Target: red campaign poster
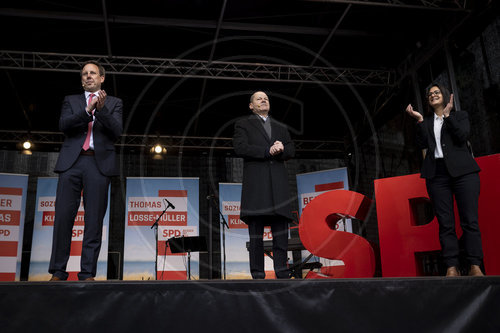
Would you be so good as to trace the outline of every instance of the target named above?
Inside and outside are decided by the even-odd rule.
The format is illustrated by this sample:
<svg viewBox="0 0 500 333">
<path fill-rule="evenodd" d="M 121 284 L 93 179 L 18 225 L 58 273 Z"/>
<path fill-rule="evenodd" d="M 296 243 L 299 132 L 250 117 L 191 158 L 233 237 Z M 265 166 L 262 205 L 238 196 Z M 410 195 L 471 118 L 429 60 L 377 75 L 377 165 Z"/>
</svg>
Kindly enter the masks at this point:
<svg viewBox="0 0 500 333">
<path fill-rule="evenodd" d="M 125 225 L 124 263 L 123 280 L 187 280 L 189 270 L 191 279 L 199 279 L 199 252 L 192 252 L 189 258 L 186 253 L 172 253 L 171 249 L 167 242 L 171 239 L 182 237 L 193 237 L 198 236 L 198 226 L 199 182 L 198 178 L 170 178 L 128 177 L 127 182 L 127 190 L 126 199 L 127 205 Z M 159 219 L 157 228 L 151 228 L 157 219 Z"/>
<path fill-rule="evenodd" d="M 6 174 L 0 173 L 0 269 L 0 281 L 20 281 L 20 269 L 22 250 L 23 236 L 28 175 L 10 174 Z"/>
<path fill-rule="evenodd" d="M 34 223 L 32 246 L 29 275 L 28 279 L 31 281 L 46 281 L 50 279 L 51 275 L 48 271 L 52 245 L 53 229 L 55 213 L 55 205 L 58 177 L 39 177 L 37 185 L 36 203 Z M 84 216 L 83 201 L 82 199 L 74 222 L 70 252 L 70 256 L 67 264 L 68 280 L 78 280 L 77 274 L 80 270 L 80 262 L 83 239 L 84 225 Z M 98 260 L 96 280 L 107 280 L 108 241 L 109 219 L 109 191 L 108 193 L 108 207 L 103 222 L 103 227 L 102 242 Z"/>
</svg>

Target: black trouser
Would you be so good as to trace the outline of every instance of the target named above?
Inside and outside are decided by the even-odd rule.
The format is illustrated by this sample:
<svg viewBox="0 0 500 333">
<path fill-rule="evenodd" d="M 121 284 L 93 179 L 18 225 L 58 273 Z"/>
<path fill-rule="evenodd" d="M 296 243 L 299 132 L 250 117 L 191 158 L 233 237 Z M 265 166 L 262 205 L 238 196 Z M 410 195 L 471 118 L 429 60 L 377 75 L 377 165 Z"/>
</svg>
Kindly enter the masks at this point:
<svg viewBox="0 0 500 333">
<path fill-rule="evenodd" d="M 280 216 L 255 216 L 248 218 L 248 228 L 250 237 L 249 254 L 251 275 L 255 279 L 261 279 L 265 278 L 264 263 L 264 258 L 263 235 L 265 226 L 270 226 L 273 238 L 273 261 L 275 273 L 277 278 L 289 278 L 289 272 L 287 266 L 288 225 L 289 220 Z"/>
<path fill-rule="evenodd" d="M 450 177 L 443 159 L 436 159 L 436 173 L 434 177 L 426 180 L 427 190 L 434 208 L 439 224 L 439 236 L 442 249 L 442 253 L 444 261 L 447 267 L 458 266 L 459 245 L 455 229 L 455 221 L 453 199 L 455 197 L 460 218 L 460 224 L 463 231 L 463 237 L 465 245 L 466 258 L 470 264 L 476 265 L 480 265 L 483 257 L 481 238 L 478 222 L 478 201 L 480 189 L 479 173 L 475 172 L 457 177 Z"/>
<path fill-rule="evenodd" d="M 70 253 L 73 223 L 81 201 L 81 193 L 83 188 L 84 216 L 85 223 L 80 264 L 81 268 L 78 274 L 79 281 L 87 278 L 96 276 L 97 263 L 101 245 L 103 220 L 106 212 L 110 179 L 99 172 L 94 156 L 80 156 L 72 167 L 66 171 L 59 174 L 55 206 L 55 216 L 53 236 L 52 252 L 48 272 L 63 280 L 68 278 L 66 268 Z"/>
</svg>

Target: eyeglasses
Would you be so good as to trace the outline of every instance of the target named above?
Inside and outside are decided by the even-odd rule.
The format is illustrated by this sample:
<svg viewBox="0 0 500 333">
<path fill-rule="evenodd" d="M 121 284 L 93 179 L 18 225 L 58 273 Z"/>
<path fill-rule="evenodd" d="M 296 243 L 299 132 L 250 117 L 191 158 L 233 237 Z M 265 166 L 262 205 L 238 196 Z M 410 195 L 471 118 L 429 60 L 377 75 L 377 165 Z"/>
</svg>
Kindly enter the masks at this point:
<svg viewBox="0 0 500 333">
<path fill-rule="evenodd" d="M 427 96 L 430 97 L 434 95 L 436 95 L 436 96 L 441 94 L 440 90 L 435 90 L 433 91 L 428 93 Z"/>
</svg>

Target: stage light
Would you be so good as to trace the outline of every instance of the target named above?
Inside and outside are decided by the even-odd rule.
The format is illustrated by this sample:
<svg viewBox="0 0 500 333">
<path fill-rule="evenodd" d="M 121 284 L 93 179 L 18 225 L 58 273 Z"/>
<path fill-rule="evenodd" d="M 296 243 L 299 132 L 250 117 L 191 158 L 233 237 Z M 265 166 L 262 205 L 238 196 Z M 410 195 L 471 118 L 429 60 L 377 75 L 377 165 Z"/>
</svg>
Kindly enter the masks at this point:
<svg viewBox="0 0 500 333">
<path fill-rule="evenodd" d="M 30 149 L 34 146 L 33 145 L 29 140 L 27 140 L 22 143 L 22 148 L 21 153 L 25 155 L 32 155 L 32 153 Z"/>
<path fill-rule="evenodd" d="M 159 143 L 151 147 L 150 151 L 153 155 L 153 158 L 156 159 L 161 159 L 163 155 L 167 153 L 167 149 Z"/>
<path fill-rule="evenodd" d="M 158 154 L 162 153 L 163 149 L 161 145 L 157 144 L 159 145 L 154 146 L 154 151 L 157 155 Z"/>
</svg>

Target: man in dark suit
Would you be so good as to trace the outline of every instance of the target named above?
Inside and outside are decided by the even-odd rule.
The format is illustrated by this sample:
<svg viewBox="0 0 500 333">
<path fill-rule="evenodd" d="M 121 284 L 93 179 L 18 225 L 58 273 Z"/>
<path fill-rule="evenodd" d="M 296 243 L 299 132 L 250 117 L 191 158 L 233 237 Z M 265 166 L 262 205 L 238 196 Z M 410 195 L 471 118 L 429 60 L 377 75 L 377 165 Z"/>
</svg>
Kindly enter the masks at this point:
<svg viewBox="0 0 500 333">
<path fill-rule="evenodd" d="M 65 280 L 69 277 L 65 267 L 69 259 L 73 224 L 80 204 L 82 189 L 85 214 L 84 218 L 85 224 L 81 257 L 81 269 L 78 275 L 78 280 L 94 280 L 101 243 L 103 219 L 106 212 L 110 177 L 118 174 L 118 168 L 116 164 L 114 143 L 122 132 L 122 110 L 123 104 L 121 99 L 107 95 L 101 86 L 105 79 L 105 72 L 103 67 L 95 61 L 89 61 L 83 65 L 81 72 L 81 81 L 85 94 L 66 96 L 63 102 L 59 125 L 65 137 L 55 168 L 55 172 L 59 173 L 55 207 L 55 215 L 52 250 L 49 271 L 52 275 L 51 281 Z"/>
<path fill-rule="evenodd" d="M 294 156 L 295 149 L 286 126 L 269 117 L 270 104 L 268 97 L 264 92 L 258 91 L 251 96 L 249 107 L 253 114 L 237 121 L 235 125 L 233 143 L 236 154 L 244 159 L 244 166 L 240 217 L 248 226 L 250 238 L 249 254 L 251 275 L 255 279 L 265 278 L 264 265 L 263 233 L 265 225 L 270 225 L 273 237 L 273 252 L 274 268 L 277 278 L 289 278 L 289 272 L 287 266 L 288 224 L 291 218 L 290 196 L 287 171 L 284 162 Z"/>
</svg>

